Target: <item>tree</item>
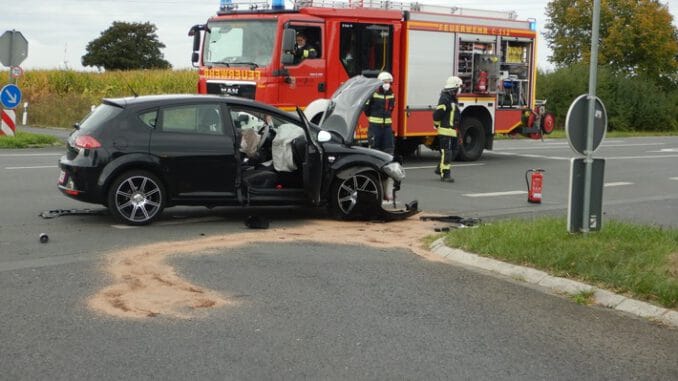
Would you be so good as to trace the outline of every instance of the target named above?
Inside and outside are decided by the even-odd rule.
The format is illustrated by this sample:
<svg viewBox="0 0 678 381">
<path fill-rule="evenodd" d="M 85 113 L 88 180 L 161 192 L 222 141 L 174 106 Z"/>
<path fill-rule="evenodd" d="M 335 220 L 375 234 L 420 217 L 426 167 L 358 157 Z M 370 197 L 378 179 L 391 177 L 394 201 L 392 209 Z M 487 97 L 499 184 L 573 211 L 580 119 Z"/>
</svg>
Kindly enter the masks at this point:
<svg viewBox="0 0 678 381">
<path fill-rule="evenodd" d="M 108 29 L 101 33 L 100 37 L 88 43 L 86 49 L 87 53 L 82 58 L 82 66 L 93 66 L 102 67 L 107 70 L 125 70 L 158 68 L 163 69 L 171 68 L 170 63 L 164 59 L 160 49 L 166 46 L 158 40 L 156 33 L 157 27 L 150 23 L 131 23 L 115 21 Z"/>
<path fill-rule="evenodd" d="M 665 77 L 675 81 L 675 74 L 678 69 L 678 29 L 672 25 L 673 18 L 666 5 L 661 4 L 658 0 L 601 0 L 599 53 L 598 60 L 600 65 L 605 65 L 618 72 L 624 72 L 633 76 L 643 75 L 655 80 Z M 590 63 L 590 57 L 593 0 L 552 0 L 547 4 L 546 15 L 550 18 L 545 27 L 545 38 L 553 53 L 549 60 L 559 67 L 568 66 L 575 63 Z"/>
</svg>

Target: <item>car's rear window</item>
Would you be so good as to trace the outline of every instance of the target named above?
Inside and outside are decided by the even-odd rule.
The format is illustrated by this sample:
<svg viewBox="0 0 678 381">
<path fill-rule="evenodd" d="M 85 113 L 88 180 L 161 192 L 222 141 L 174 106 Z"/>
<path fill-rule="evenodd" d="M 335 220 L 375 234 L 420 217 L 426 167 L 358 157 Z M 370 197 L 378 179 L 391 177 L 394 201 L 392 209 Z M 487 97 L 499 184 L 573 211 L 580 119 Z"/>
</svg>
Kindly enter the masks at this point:
<svg viewBox="0 0 678 381">
<path fill-rule="evenodd" d="M 98 106 L 83 119 L 80 123 L 80 130 L 86 130 L 98 127 L 99 126 L 114 118 L 124 110 L 122 108 L 104 104 Z"/>
</svg>

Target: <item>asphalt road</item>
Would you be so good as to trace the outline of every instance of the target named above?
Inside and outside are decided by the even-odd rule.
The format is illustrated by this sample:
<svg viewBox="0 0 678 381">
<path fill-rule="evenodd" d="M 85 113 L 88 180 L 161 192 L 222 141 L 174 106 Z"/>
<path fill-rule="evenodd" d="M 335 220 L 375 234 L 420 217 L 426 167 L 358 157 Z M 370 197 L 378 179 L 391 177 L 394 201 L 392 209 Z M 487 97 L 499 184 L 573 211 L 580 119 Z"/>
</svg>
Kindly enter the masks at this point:
<svg viewBox="0 0 678 381">
<path fill-rule="evenodd" d="M 418 379 L 678 379 L 678 331 L 607 309 L 577 305 L 564 297 L 546 294 L 520 283 L 421 258 L 406 250 L 296 242 L 284 244 L 257 243 L 234 250 L 209 250 L 189 256 L 176 255 L 170 261 L 178 274 L 202 286 L 233 297 L 237 304 L 209 310 L 197 318 L 181 319 L 163 316 L 143 319 L 122 319 L 94 312 L 85 304 L 88 297 L 110 284 L 111 276 L 102 269 L 113 251 L 154 242 L 183 240 L 243 232 L 246 211 L 236 208 L 169 208 L 158 223 L 140 229 L 117 226 L 106 214 L 39 218 L 38 213 L 48 209 L 102 208 L 69 200 L 56 191 L 58 149 L 0 150 L 0 305 L 0 374 L 7 379 Z M 404 198 L 418 198 L 423 210 L 492 218 L 564 212 L 567 205 L 567 160 L 572 154 L 564 141 L 497 141 L 497 150 L 475 163 L 458 163 L 453 184 L 441 184 L 431 172 L 435 157 L 425 152 L 422 158 L 408 160 Z M 675 227 L 678 181 L 675 167 L 678 138 L 649 138 L 606 141 L 600 151 L 608 157 L 606 182 L 618 184 L 605 187 L 605 216 Z M 274 227 L 302 226 L 309 218 L 324 218 L 319 211 L 279 208 L 265 210 Z M 546 169 L 544 202 L 540 205 L 527 204 L 525 192 L 524 170 L 538 166 Z M 37 242 L 40 231 L 51 235 L 48 245 Z"/>
</svg>

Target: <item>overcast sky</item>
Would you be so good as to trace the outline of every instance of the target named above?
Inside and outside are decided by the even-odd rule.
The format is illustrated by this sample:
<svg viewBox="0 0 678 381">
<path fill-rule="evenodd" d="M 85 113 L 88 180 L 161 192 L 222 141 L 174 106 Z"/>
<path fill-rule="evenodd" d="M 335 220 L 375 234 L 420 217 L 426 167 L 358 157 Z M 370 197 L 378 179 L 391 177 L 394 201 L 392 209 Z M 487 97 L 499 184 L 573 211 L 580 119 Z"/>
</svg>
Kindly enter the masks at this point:
<svg viewBox="0 0 678 381">
<path fill-rule="evenodd" d="M 115 21 L 136 22 L 149 22 L 157 26 L 158 39 L 167 46 L 161 51 L 174 68 L 187 68 L 191 66 L 190 59 L 192 39 L 186 35 L 191 25 L 204 22 L 217 11 L 219 0 L 3 0 L 0 9 L 0 29 L 20 31 L 28 41 L 28 57 L 21 65 L 24 70 L 64 68 L 84 70 L 80 59 L 86 52 L 86 44 L 95 39 Z M 516 10 L 519 19 L 533 18 L 537 20 L 540 36 L 539 51 L 539 67 L 552 68 L 546 59 L 550 53 L 541 34 L 546 21 L 544 13 L 548 0 L 493 0 L 489 1 L 467 0 L 419 0 L 419 3 L 505 11 Z M 676 24 L 678 17 L 678 0 L 660 0 L 668 5 Z M 291 9 L 291 2 L 287 1 L 287 7 Z"/>
</svg>

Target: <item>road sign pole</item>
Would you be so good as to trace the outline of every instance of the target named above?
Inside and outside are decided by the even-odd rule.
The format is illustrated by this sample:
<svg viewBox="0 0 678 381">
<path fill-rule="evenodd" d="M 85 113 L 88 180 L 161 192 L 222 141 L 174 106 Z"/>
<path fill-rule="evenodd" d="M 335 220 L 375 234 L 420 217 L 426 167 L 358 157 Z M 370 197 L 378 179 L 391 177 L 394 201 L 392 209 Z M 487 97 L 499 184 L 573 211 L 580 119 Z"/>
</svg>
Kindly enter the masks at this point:
<svg viewBox="0 0 678 381">
<path fill-rule="evenodd" d="M 600 8 L 600 0 L 594 0 L 592 23 L 591 52 L 590 63 L 590 72 L 588 97 L 589 102 L 587 130 L 587 141 L 585 155 L 585 183 L 584 200 L 582 222 L 582 233 L 589 233 L 590 221 L 591 189 L 593 141 L 594 121 L 596 98 L 597 68 L 598 54 L 598 46 L 600 19 L 599 20 Z"/>
<path fill-rule="evenodd" d="M 14 38 L 16 31 L 13 29 L 11 32 L 11 36 L 9 40 L 9 63 L 13 62 L 13 56 L 14 42 Z M 10 83 L 14 83 L 12 78 L 11 71 L 10 69 L 9 74 L 9 79 Z"/>
</svg>

